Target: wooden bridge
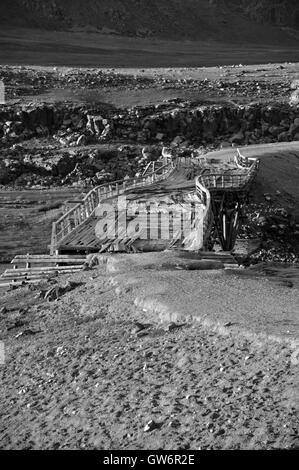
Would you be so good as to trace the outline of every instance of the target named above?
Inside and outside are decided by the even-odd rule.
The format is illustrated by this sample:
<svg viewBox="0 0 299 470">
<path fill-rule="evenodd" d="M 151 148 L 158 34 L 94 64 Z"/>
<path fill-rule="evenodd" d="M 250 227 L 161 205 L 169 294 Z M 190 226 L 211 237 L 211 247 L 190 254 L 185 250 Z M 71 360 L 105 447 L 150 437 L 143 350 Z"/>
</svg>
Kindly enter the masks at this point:
<svg viewBox="0 0 299 470">
<path fill-rule="evenodd" d="M 82 201 L 76 205 L 53 224 L 51 244 L 51 254 L 75 252 L 117 251 L 156 250 L 178 247 L 191 251 L 206 250 L 211 248 L 209 244 L 211 231 L 215 230 L 224 252 L 232 250 L 237 234 L 241 212 L 250 186 L 258 170 L 259 162 L 256 158 L 245 158 L 237 151 L 234 157 L 226 161 L 201 157 L 173 157 L 169 154 L 157 161 L 149 164 L 142 175 L 138 177 L 115 182 L 93 188 Z M 138 223 L 128 235 L 127 229 L 137 213 Z M 121 197 L 126 198 L 127 207 L 120 209 L 117 204 Z M 170 208 L 166 218 L 163 214 L 163 204 Z M 109 207 L 114 207 L 113 214 L 109 218 Z M 154 211 L 155 223 L 149 223 Z M 182 225 L 188 219 L 188 231 Z M 160 234 L 167 232 L 168 236 L 164 237 Z M 140 225 L 147 227 L 140 231 Z M 103 229 L 100 234 L 99 226 Z"/>
</svg>

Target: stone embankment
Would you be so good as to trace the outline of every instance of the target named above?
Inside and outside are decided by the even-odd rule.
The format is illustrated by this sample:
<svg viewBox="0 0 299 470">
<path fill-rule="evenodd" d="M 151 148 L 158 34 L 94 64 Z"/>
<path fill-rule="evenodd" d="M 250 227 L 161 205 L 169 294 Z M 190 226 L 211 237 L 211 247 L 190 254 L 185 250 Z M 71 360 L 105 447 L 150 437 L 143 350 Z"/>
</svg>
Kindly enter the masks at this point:
<svg viewBox="0 0 299 470">
<path fill-rule="evenodd" d="M 194 145 L 202 145 L 225 142 L 242 145 L 299 140 L 299 107 L 281 103 L 270 105 L 259 104 L 236 106 L 225 105 L 201 106 L 193 102 L 178 102 L 174 103 L 168 102 L 157 105 L 133 108 L 126 110 L 118 110 L 106 105 L 101 105 L 97 107 L 62 105 L 45 105 L 29 107 L 3 106 L 0 110 L 0 134 L 3 145 L 35 137 L 53 137 L 63 146 L 75 146 L 98 142 L 123 141 L 133 143 L 138 142 L 142 144 L 159 143 Z"/>
<path fill-rule="evenodd" d="M 146 157 L 141 156 L 141 146 L 161 147 L 166 144 L 179 148 L 201 148 L 204 153 L 207 149 L 223 147 L 299 140 L 299 107 L 285 104 L 238 106 L 202 106 L 188 102 L 168 103 L 119 111 L 108 105 L 102 105 L 95 107 L 64 104 L 32 106 L 1 106 L 0 111 L 0 139 L 1 143 L 0 160 L 0 184 L 22 183 L 25 174 L 26 184 L 68 184 L 78 181 L 78 175 L 87 180 L 87 184 L 94 184 L 102 180 L 103 172 L 110 180 L 134 175 L 149 159 L 157 157 L 156 149 Z M 112 146 L 114 150 L 106 151 L 92 151 L 91 146 Z M 73 180 L 67 176 L 74 171 Z"/>
</svg>

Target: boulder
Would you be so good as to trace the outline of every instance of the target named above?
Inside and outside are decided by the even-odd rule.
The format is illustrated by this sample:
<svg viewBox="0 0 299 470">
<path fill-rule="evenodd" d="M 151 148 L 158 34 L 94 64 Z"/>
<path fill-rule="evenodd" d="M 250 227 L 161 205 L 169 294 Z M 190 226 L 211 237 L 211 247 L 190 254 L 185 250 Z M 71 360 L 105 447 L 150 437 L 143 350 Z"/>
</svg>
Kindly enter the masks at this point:
<svg viewBox="0 0 299 470">
<path fill-rule="evenodd" d="M 239 132 L 231 137 L 230 140 L 231 143 L 235 143 L 238 144 L 243 143 L 245 137 L 242 131 Z"/>
<path fill-rule="evenodd" d="M 290 101 L 290 105 L 293 106 L 298 106 L 299 104 L 299 89 L 298 89 L 294 91 L 291 96 Z"/>
</svg>

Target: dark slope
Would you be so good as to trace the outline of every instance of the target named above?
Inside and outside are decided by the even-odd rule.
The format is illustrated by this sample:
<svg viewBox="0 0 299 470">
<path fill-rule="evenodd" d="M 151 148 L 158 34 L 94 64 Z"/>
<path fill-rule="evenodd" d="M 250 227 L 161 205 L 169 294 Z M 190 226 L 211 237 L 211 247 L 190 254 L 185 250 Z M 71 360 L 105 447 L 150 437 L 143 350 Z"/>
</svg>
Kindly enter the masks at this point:
<svg viewBox="0 0 299 470">
<path fill-rule="evenodd" d="M 0 0 L 0 23 L 6 27 L 23 27 L 30 28 L 63 30 L 91 28 L 106 32 L 112 32 L 130 36 L 161 37 L 170 39 L 183 38 L 191 39 L 275 43 L 287 42 L 292 41 L 292 29 L 299 28 L 299 6 L 297 0 L 155 0 L 21 0 Z"/>
</svg>

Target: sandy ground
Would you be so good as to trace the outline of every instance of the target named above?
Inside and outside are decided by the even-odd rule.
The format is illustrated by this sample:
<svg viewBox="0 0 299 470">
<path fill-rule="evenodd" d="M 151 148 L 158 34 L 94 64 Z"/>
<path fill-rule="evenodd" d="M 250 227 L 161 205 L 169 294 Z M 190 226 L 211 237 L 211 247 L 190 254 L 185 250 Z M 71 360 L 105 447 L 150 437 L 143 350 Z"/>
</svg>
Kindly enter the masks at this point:
<svg viewBox="0 0 299 470">
<path fill-rule="evenodd" d="M 298 324 L 296 315 L 298 304 L 298 291 L 296 287 L 288 292 L 285 287 L 274 288 L 265 280 L 243 279 L 241 286 L 237 277 L 228 276 L 222 271 L 182 272 L 158 269 L 157 257 L 148 255 L 124 256 L 104 257 L 100 265 L 92 270 L 73 275 L 70 279 L 77 282 L 73 289 L 54 302 L 47 302 L 39 297 L 40 289 L 23 288 L 3 294 L 1 304 L 9 310 L 1 315 L 1 332 L 6 354 L 5 364 L 1 366 L 1 414 L 0 447 L 4 449 L 182 449 L 266 449 L 299 447 L 298 430 Z M 208 321 L 190 321 L 191 317 L 169 316 L 184 306 L 183 311 L 190 313 L 192 304 L 195 315 L 205 313 Z M 155 424 L 148 431 L 145 427 L 151 419 Z M 150 260 L 157 268 L 145 269 Z M 58 283 L 63 284 L 67 281 L 60 278 Z M 243 325 L 250 334 L 244 334 Z M 293 331 L 289 336 L 286 328 Z"/>
<path fill-rule="evenodd" d="M 227 323 L 231 323 L 230 327 L 244 334 L 251 331 L 258 335 L 269 337 L 284 337 L 291 340 L 299 337 L 299 320 L 298 315 L 299 293 L 297 288 L 293 289 L 282 284 L 272 283 L 267 279 L 238 277 L 238 270 L 229 270 L 228 275 L 222 270 L 198 271 L 187 271 L 170 267 L 165 269 L 168 263 L 175 265 L 178 261 L 177 256 L 170 252 L 126 256 L 122 255 L 109 258 L 108 270 L 112 272 L 119 272 L 119 279 L 130 287 L 138 286 L 138 291 L 135 300 L 135 305 L 142 309 L 154 314 L 164 322 L 181 322 L 192 320 L 212 326 L 219 325 L 220 327 Z"/>
</svg>

